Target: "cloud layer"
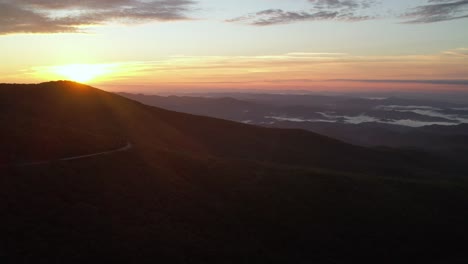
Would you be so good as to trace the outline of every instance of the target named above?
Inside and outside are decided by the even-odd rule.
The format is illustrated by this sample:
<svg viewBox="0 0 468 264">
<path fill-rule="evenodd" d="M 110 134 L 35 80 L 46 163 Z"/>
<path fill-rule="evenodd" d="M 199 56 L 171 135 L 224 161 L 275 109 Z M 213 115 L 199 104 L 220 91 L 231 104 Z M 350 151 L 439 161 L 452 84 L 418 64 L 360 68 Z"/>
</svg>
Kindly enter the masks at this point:
<svg viewBox="0 0 468 264">
<path fill-rule="evenodd" d="M 369 20 L 386 16 L 371 8 L 382 2 L 375 0 L 307 0 L 311 5 L 310 9 L 295 11 L 288 11 L 281 9 L 269 9 L 226 20 L 228 22 L 235 22 L 258 26 L 264 26 L 304 21 L 320 21 L 333 20 L 351 22 Z M 404 19 L 406 24 L 429 23 L 468 18 L 468 0 L 427 0 L 426 4 L 411 7 L 407 10 L 396 10 L 396 13 L 400 13 L 399 18 Z"/>
<path fill-rule="evenodd" d="M 190 0 L 155 0 L 151 1 L 133 0 L 102 0 L 98 1 L 84 0 L 79 1 L 69 0 L 58 1 L 54 0 L 20 0 L 14 1 L 0 0 L 0 34 L 23 33 L 48 33 L 81 32 L 80 27 L 101 24 L 115 21 L 126 23 L 157 21 L 167 21 L 188 19 L 188 13 L 193 9 L 194 1 Z"/>
<path fill-rule="evenodd" d="M 158 21 L 169 21 L 189 19 L 190 12 L 194 10 L 198 0 L 102 0 L 98 1 L 84 0 L 0 0 L 0 35 L 20 33 L 72 33 L 83 32 L 85 27 L 95 25 L 102 25 L 113 22 L 126 23 L 142 23 Z M 271 8 L 225 20 L 228 22 L 239 23 L 257 26 L 266 26 L 306 21 L 333 21 L 352 22 L 370 20 L 389 16 L 380 12 L 383 8 L 374 8 L 384 3 L 383 0 L 303 0 L 310 7 L 299 10 L 288 10 L 276 8 Z M 418 6 L 409 5 L 407 10 L 392 10 L 405 24 L 430 23 L 468 18 L 468 0 L 426 0 Z"/>
<path fill-rule="evenodd" d="M 403 17 L 409 19 L 404 23 L 430 23 L 453 20 L 457 19 L 468 18 L 468 0 L 461 0 L 457 1 L 449 0 L 429 0 L 429 4 L 421 6 L 415 8 L 409 12 L 403 15 Z"/>
<path fill-rule="evenodd" d="M 336 79 L 330 81 L 349 82 L 371 83 L 388 83 L 409 84 L 423 84 L 444 85 L 453 85 L 468 86 L 468 80 L 460 79 L 462 80 L 447 80 L 443 79 L 439 80 L 401 80 L 395 79 L 391 80 L 387 80 L 379 79 L 381 80 L 373 79 Z"/>
<path fill-rule="evenodd" d="M 362 10 L 370 8 L 376 2 L 369 0 L 308 0 L 313 6 L 310 10 L 298 11 L 287 11 L 280 9 L 269 9 L 226 20 L 228 22 L 237 22 L 259 26 L 265 26 L 279 24 L 283 24 L 302 21 L 318 21 L 329 20 L 348 21 L 352 22 L 372 19 L 372 16 L 361 13 Z"/>
</svg>

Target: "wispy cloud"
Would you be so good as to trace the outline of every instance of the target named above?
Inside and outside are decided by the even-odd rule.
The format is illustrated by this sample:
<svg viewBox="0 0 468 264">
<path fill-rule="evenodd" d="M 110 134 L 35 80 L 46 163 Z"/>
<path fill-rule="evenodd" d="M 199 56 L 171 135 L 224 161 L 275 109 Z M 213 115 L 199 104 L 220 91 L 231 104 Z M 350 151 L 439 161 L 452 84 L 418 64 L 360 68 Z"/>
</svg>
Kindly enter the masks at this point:
<svg viewBox="0 0 468 264">
<path fill-rule="evenodd" d="M 28 0 L 20 0 L 14 1 L 4 0 L 0 0 L 0 34 L 29 33 L 47 33 L 80 32 L 82 27 L 91 25 L 102 24 L 115 21 L 123 23 L 128 23 L 158 21 L 168 21 L 189 19 L 188 14 L 196 3 L 191 0 L 155 0 L 151 1 L 135 0 L 108 0 L 94 1 L 86 0 L 78 1 L 66 0 L 62 1 L 50 0 L 42 0 L 38 1 Z"/>
<path fill-rule="evenodd" d="M 307 10 L 293 11 L 288 11 L 281 9 L 268 9 L 238 17 L 226 20 L 228 22 L 243 23 L 258 26 L 264 26 L 304 21 L 321 21 L 332 20 L 353 22 L 372 19 L 375 18 L 371 15 L 361 13 L 362 10 L 370 8 L 376 1 L 364 0 L 308 0 L 312 5 L 311 9 Z"/>
<path fill-rule="evenodd" d="M 449 50 L 444 52 L 445 55 L 461 57 L 468 57 L 468 48 L 457 48 L 459 49 L 455 49 Z"/>
<path fill-rule="evenodd" d="M 103 82 L 114 83 L 146 85 L 157 85 L 163 87 L 182 87 L 269 88 L 283 88 L 300 89 L 318 88 L 322 89 L 347 87 L 350 89 L 372 87 L 388 87 L 392 88 L 405 87 L 435 87 L 459 90 L 468 88 L 468 80 L 466 74 L 467 60 L 461 57 L 449 56 L 442 53 L 436 54 L 404 56 L 356 56 L 351 54 L 335 53 L 317 53 L 298 52 L 285 54 L 262 56 L 172 56 L 150 61 L 136 61 L 122 62 L 112 66 L 113 72 L 101 78 Z M 50 73 L 58 64 L 51 67 L 42 67 L 33 69 L 28 72 L 40 81 L 58 78 Z M 19 76 L 5 80 L 11 83 L 25 78 Z"/>
<path fill-rule="evenodd" d="M 309 2 L 314 3 L 316 8 L 321 9 L 345 9 L 352 10 L 368 8 L 375 4 L 377 2 L 374 0 L 321 0 L 309 0 Z"/>
<path fill-rule="evenodd" d="M 411 24 L 424 23 L 430 23 L 453 20 L 465 18 L 468 18 L 468 0 L 461 0 L 457 1 L 449 0 L 429 0 L 427 4 L 413 8 L 412 10 L 403 15 L 403 18 L 409 19 L 403 23 Z"/>
</svg>

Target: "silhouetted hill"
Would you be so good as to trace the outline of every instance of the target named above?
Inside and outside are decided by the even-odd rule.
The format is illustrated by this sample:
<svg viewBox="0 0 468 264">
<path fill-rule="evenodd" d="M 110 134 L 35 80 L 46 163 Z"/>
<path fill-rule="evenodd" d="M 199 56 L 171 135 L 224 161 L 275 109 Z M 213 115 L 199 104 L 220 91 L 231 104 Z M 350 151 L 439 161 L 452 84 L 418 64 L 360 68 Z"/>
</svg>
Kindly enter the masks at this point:
<svg viewBox="0 0 468 264">
<path fill-rule="evenodd" d="M 222 120 L 179 113 L 149 106 L 87 86 L 69 82 L 52 82 L 35 85 L 0 85 L 0 121 L 2 126 L 1 139 L 3 165 L 0 169 L 0 208 L 3 214 L 0 223 L 0 257 L 11 263 L 37 262 L 78 263 L 88 262 L 187 263 L 342 263 L 356 262 L 405 263 L 445 263 L 465 260 L 464 249 L 468 236 L 465 226 L 467 199 L 466 167 L 422 153 L 389 149 L 371 149 L 354 146 L 306 131 L 263 128 Z M 134 148 L 110 154 L 75 160 L 59 160 L 65 157 L 90 154 L 118 148 L 130 142 Z M 50 159 L 49 163 L 20 167 L 19 163 Z"/>
</svg>

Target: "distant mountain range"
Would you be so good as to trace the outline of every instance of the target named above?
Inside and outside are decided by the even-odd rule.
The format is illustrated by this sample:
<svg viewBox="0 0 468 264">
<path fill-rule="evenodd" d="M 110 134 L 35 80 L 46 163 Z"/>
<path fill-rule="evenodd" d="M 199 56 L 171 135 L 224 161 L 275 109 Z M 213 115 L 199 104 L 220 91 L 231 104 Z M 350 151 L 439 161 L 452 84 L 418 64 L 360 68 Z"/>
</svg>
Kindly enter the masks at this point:
<svg viewBox="0 0 468 264">
<path fill-rule="evenodd" d="M 0 84 L 0 211 L 0 258 L 8 263 L 82 263 L 87 262 L 166 263 L 466 263 L 465 245 L 468 241 L 466 222 L 468 199 L 468 169 L 462 161 L 416 150 L 356 146 L 302 129 L 269 128 L 214 118 L 176 112 L 147 105 L 91 87 L 71 82 L 51 82 L 34 85 Z M 291 106 L 231 99 L 177 98 L 173 100 L 191 101 L 213 117 L 229 110 L 234 120 L 241 104 L 244 114 L 281 109 L 309 109 L 314 106 Z M 141 97 L 164 102 L 170 104 L 167 98 Z M 72 156 L 85 157 L 78 159 L 65 159 Z"/>
<path fill-rule="evenodd" d="M 329 96 L 309 95 L 232 93 L 227 97 L 221 97 L 227 94 L 208 94 L 203 97 L 187 96 L 163 96 L 121 93 L 121 95 L 146 104 L 176 111 L 214 117 L 267 127 L 296 128 L 304 129 L 338 139 L 350 143 L 363 146 L 382 146 L 404 148 L 412 148 L 437 151 L 458 152 L 468 150 L 468 109 L 466 105 L 429 100 L 394 98 L 359 98 L 347 96 Z"/>
</svg>

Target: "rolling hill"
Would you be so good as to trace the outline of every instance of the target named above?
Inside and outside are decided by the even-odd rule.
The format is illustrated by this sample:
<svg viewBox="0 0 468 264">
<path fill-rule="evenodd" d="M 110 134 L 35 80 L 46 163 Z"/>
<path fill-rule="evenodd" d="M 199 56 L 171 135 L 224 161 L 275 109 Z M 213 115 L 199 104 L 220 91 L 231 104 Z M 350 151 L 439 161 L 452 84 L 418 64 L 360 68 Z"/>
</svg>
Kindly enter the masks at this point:
<svg viewBox="0 0 468 264">
<path fill-rule="evenodd" d="M 422 152 L 393 149 L 375 149 L 355 146 L 307 131 L 258 127 L 224 120 L 180 113 L 149 106 L 92 87 L 70 82 L 52 82 L 34 85 L 0 84 L 0 208 L 2 212 L 0 231 L 0 258 L 12 263 L 42 262 L 73 263 L 92 262 L 182 263 L 322 263 L 378 262 L 383 263 L 462 263 L 466 261 L 464 250 L 468 237 L 465 225 L 468 202 L 466 177 L 468 170 L 461 164 Z M 130 143 L 133 147 L 122 151 L 75 160 L 62 160 L 66 157 L 88 155 L 120 148 Z M 39 165 L 23 166 L 34 161 L 48 161 Z"/>
</svg>

